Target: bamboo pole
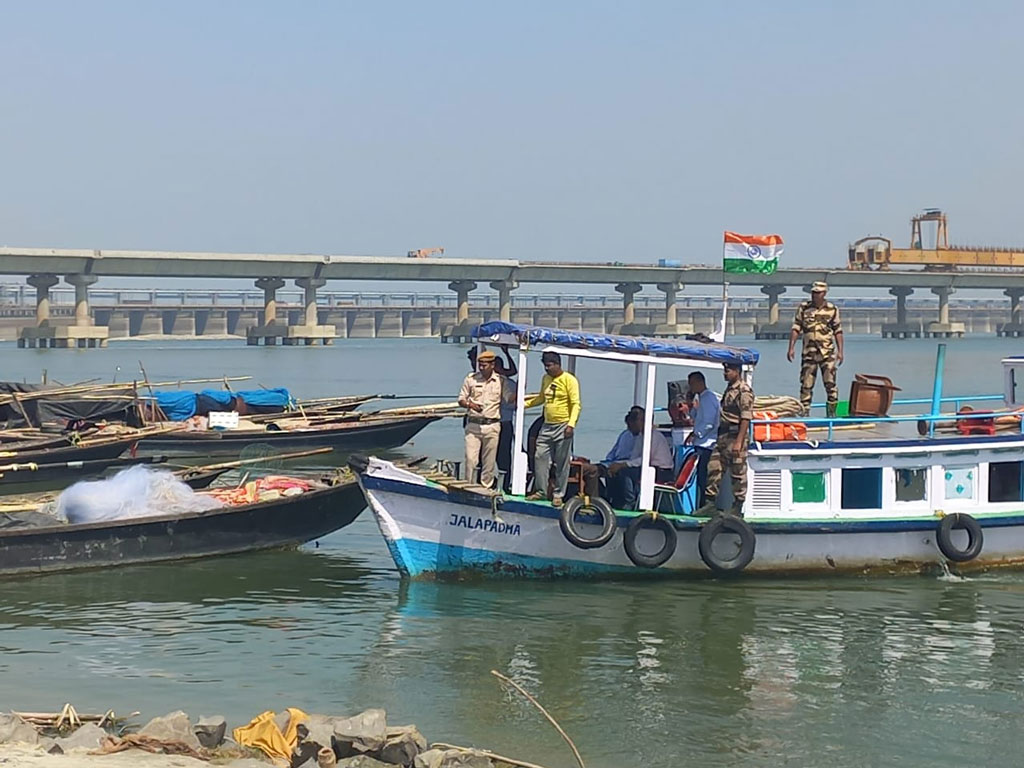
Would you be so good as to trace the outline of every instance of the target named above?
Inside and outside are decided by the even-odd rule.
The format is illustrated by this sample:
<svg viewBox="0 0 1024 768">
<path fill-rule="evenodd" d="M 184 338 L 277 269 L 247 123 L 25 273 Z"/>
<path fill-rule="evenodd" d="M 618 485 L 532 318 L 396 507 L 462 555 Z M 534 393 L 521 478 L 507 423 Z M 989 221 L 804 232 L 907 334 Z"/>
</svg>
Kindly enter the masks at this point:
<svg viewBox="0 0 1024 768">
<path fill-rule="evenodd" d="M 585 768 L 584 762 L 577 748 L 571 739 L 552 716 L 545 710 L 543 706 L 526 691 L 522 686 L 495 670 L 491 670 L 491 674 L 503 682 L 509 685 L 522 695 L 540 711 L 543 716 L 548 720 L 567 743 L 571 750 L 580 768 Z"/>
</svg>

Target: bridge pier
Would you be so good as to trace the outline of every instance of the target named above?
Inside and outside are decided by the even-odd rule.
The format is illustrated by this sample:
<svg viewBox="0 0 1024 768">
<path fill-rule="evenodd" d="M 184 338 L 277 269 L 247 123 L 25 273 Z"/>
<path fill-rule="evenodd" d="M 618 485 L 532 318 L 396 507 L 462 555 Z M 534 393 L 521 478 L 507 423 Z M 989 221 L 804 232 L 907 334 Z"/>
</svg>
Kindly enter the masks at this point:
<svg viewBox="0 0 1024 768">
<path fill-rule="evenodd" d="M 498 292 L 499 300 L 499 320 L 502 322 L 510 322 L 511 314 L 511 292 L 519 287 L 518 282 L 510 280 L 493 281 L 489 284 L 492 289 Z"/>
<path fill-rule="evenodd" d="M 612 332 L 618 334 L 632 334 L 636 325 L 635 302 L 635 295 L 642 290 L 642 285 L 637 282 L 618 283 L 614 289 L 623 295 L 623 321 L 621 326 L 612 326 Z"/>
<path fill-rule="evenodd" d="M 33 274 L 27 278 L 26 283 L 36 289 L 36 326 L 21 328 L 17 342 L 19 348 L 35 348 L 38 344 L 39 348 L 56 347 L 54 329 L 50 323 L 50 289 L 59 282 L 58 276 L 51 274 Z"/>
<path fill-rule="evenodd" d="M 650 324 L 648 332 L 654 336 L 674 337 L 694 333 L 693 323 L 682 323 L 678 322 L 677 295 L 685 287 L 683 283 L 674 280 L 674 282 L 658 283 L 656 288 L 665 294 L 665 307 L 664 322 Z"/>
<path fill-rule="evenodd" d="M 938 297 L 939 303 L 938 320 L 927 324 L 925 335 L 934 338 L 962 337 L 966 330 L 964 322 L 951 322 L 949 312 L 949 296 L 956 290 L 950 286 L 933 287 L 930 291 Z"/>
<path fill-rule="evenodd" d="M 897 286 L 889 289 L 890 295 L 896 296 L 896 323 L 882 323 L 881 334 L 883 338 L 897 339 L 914 338 L 922 337 L 923 331 L 919 322 L 909 323 L 907 316 L 906 298 L 914 293 L 914 289 L 906 286 Z"/>
<path fill-rule="evenodd" d="M 249 328 L 246 333 L 248 346 L 257 346 L 261 341 L 267 346 L 275 346 L 279 338 L 283 338 L 286 334 L 286 325 L 277 323 L 277 310 L 276 291 L 285 286 L 285 280 L 275 277 L 262 277 L 255 280 L 256 287 L 264 291 L 264 306 L 262 323 Z"/>
<path fill-rule="evenodd" d="M 457 300 L 456 324 L 446 326 L 442 329 L 441 336 L 442 343 L 451 343 L 470 342 L 473 328 L 475 324 L 470 322 L 469 313 L 470 309 L 469 302 L 469 293 L 477 288 L 477 284 L 471 280 L 457 280 L 448 284 L 448 289 L 456 292 Z"/>
<path fill-rule="evenodd" d="M 304 305 L 303 324 L 289 325 L 283 339 L 284 345 L 313 345 L 318 341 L 324 346 L 333 344 L 337 329 L 332 325 L 320 324 L 316 294 L 317 290 L 326 284 L 326 279 L 315 277 L 297 278 L 294 284 L 304 290 Z"/>
<path fill-rule="evenodd" d="M 780 306 L 779 297 L 787 290 L 786 286 L 776 285 L 767 285 L 760 288 L 760 292 L 768 296 L 768 323 L 764 325 L 755 325 L 755 339 L 788 339 L 792 327 L 791 323 L 784 323 L 780 321 Z"/>
<path fill-rule="evenodd" d="M 1003 337 L 1012 337 L 1016 338 L 1024 336 L 1024 318 L 1022 318 L 1021 303 L 1021 299 L 1024 294 L 1024 289 L 1018 288 L 1005 289 L 1004 293 L 1010 300 L 1010 322 L 1005 324 L 1001 324 L 997 326 L 997 335 Z"/>
</svg>

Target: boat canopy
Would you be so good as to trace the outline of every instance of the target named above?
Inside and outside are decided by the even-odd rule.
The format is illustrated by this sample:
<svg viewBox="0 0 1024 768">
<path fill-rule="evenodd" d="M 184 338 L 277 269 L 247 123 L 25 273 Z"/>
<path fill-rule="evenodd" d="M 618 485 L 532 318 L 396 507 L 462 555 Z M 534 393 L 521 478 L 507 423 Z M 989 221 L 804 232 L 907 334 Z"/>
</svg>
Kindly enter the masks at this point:
<svg viewBox="0 0 1024 768">
<path fill-rule="evenodd" d="M 756 350 L 685 339 L 659 339 L 564 330 L 498 321 L 492 321 L 477 326 L 472 334 L 479 339 L 495 336 L 512 336 L 519 341 L 520 346 L 530 346 L 536 344 L 552 344 L 567 348 L 584 349 L 647 355 L 655 357 L 684 359 L 724 364 L 756 365 L 760 356 Z"/>
</svg>

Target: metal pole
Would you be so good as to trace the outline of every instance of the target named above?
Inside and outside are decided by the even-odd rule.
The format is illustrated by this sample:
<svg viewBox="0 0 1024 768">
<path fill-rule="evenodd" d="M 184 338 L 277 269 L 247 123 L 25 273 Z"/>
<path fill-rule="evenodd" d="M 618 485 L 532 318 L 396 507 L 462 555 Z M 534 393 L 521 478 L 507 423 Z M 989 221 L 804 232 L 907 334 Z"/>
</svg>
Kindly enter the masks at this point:
<svg viewBox="0 0 1024 768">
<path fill-rule="evenodd" d="M 946 343 L 939 343 L 937 346 L 937 351 L 931 407 L 931 416 L 934 417 L 940 414 L 943 384 L 944 366 L 946 347 Z M 934 436 L 935 421 L 933 418 L 929 423 L 929 437 Z"/>
</svg>

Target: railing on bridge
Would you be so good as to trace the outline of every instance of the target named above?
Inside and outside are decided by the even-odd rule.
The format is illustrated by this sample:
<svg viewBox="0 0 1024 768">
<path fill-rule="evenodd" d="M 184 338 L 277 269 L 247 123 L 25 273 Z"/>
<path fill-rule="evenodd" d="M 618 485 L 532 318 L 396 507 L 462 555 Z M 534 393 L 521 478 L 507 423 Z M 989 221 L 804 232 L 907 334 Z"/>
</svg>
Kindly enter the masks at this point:
<svg viewBox="0 0 1024 768">
<path fill-rule="evenodd" d="M 149 308 L 263 308 L 264 295 L 261 290 L 246 289 L 240 290 L 152 289 L 92 287 L 89 292 L 89 304 L 94 308 L 132 307 Z M 455 292 L 429 293 L 397 292 L 358 292 L 321 290 L 317 297 L 318 306 L 330 308 L 386 307 L 427 309 L 456 307 L 457 298 Z M 622 306 L 622 295 L 560 294 L 529 294 L 519 292 L 511 294 L 513 308 L 617 309 Z M 35 289 L 23 283 L 0 283 L 0 304 L 34 308 L 36 299 Z M 847 308 L 888 310 L 895 307 L 895 297 L 832 297 L 836 304 Z M 716 295 L 678 295 L 677 307 L 689 309 L 718 308 L 722 299 Z M 962 308 L 1004 310 L 1006 299 L 961 299 L 950 299 L 950 309 Z M 653 291 L 648 294 L 636 293 L 633 305 L 638 309 L 664 309 L 665 295 Z M 304 303 L 304 291 L 281 288 L 276 295 L 279 306 L 299 309 Z M 730 299 L 731 306 L 737 310 L 766 308 L 767 297 L 736 296 Z M 61 286 L 50 290 L 51 304 L 55 307 L 74 305 L 74 288 Z M 498 295 L 482 291 L 470 294 L 470 304 L 475 308 L 498 308 Z M 907 299 L 907 309 L 928 309 L 936 307 L 938 299 Z M 793 309 L 805 296 L 780 297 L 780 307 Z"/>
</svg>

